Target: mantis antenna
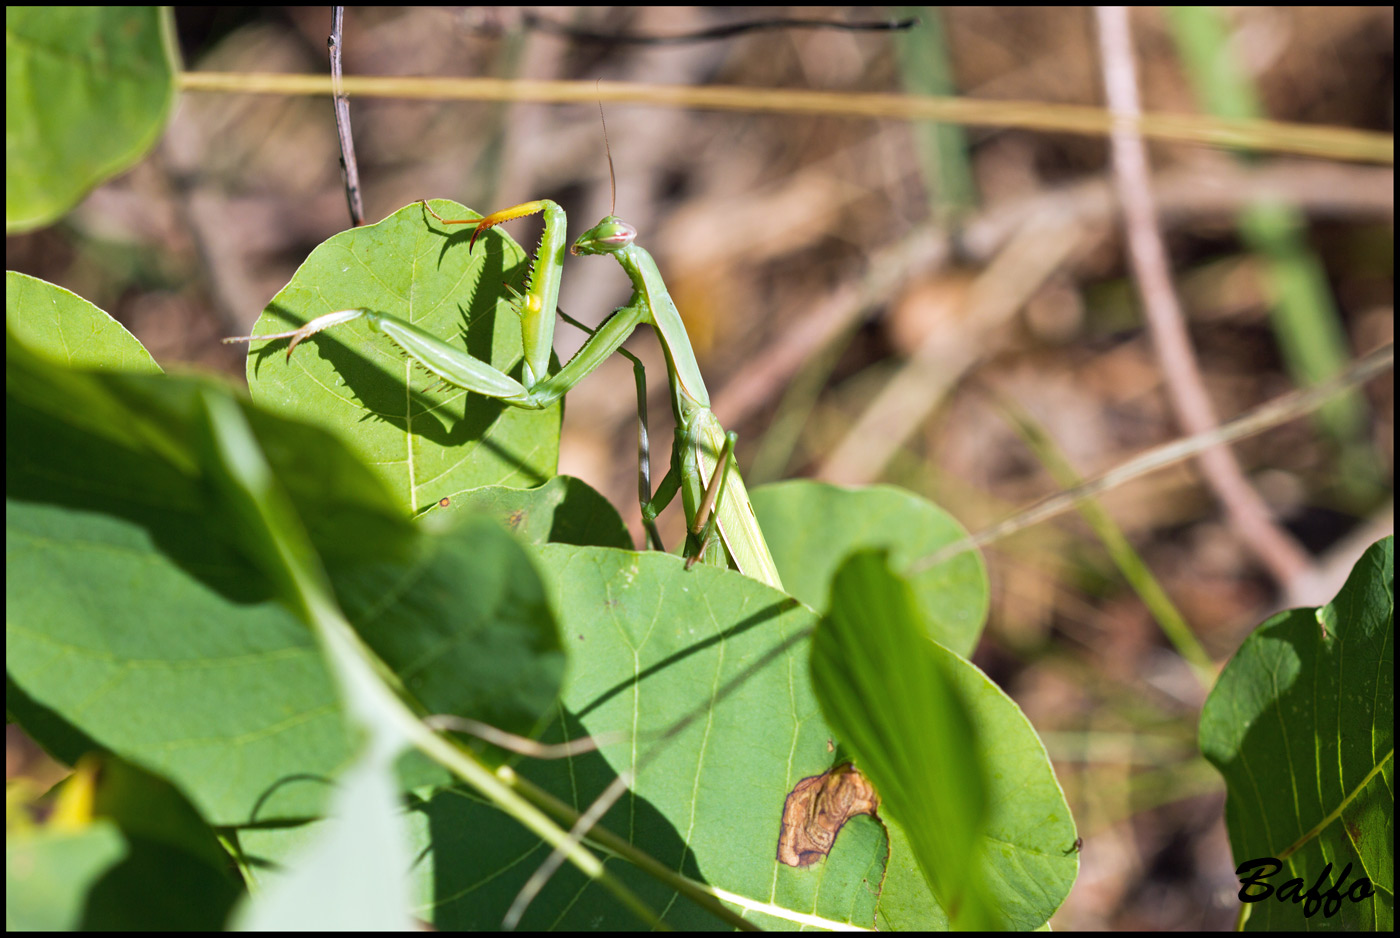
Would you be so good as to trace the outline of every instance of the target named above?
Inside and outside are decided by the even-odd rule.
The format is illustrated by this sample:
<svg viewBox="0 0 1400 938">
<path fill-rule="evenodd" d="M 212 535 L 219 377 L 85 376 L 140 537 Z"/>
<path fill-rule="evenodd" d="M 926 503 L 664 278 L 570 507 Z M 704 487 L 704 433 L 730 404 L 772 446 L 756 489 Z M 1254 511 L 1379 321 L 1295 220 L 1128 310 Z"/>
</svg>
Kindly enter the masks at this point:
<svg viewBox="0 0 1400 938">
<path fill-rule="evenodd" d="M 616 203 L 616 184 L 614 166 L 610 151 L 610 144 L 608 138 L 604 113 L 601 98 L 598 103 L 605 141 L 605 148 L 609 166 L 611 193 L 610 216 L 615 215 Z"/>
</svg>

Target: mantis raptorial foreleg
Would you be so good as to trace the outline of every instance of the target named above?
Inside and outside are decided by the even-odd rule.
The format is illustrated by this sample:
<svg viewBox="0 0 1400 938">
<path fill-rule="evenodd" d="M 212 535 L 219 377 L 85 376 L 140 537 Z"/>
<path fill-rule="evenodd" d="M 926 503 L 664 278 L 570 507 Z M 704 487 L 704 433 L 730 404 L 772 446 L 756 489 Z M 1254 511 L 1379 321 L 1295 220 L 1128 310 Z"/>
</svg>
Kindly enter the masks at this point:
<svg viewBox="0 0 1400 938">
<path fill-rule="evenodd" d="M 451 385 L 527 409 L 548 408 L 619 348 L 640 323 L 653 326 L 666 354 L 669 390 L 676 427 L 670 469 L 653 494 L 644 468 L 639 474 L 639 494 L 643 503 L 643 517 L 654 543 L 659 543 L 652 521 L 679 490 L 691 534 L 689 555 L 705 562 L 731 565 L 747 575 L 781 589 L 782 585 L 733 459 L 733 434 L 726 434 L 710 408 L 707 391 L 681 319 L 652 256 L 634 243 L 638 232 L 611 214 L 573 242 L 572 254 L 608 254 L 615 257 L 633 284 L 632 299 L 594 330 L 577 354 L 554 375 L 548 371 L 564 250 L 566 218 L 562 208 L 550 200 L 537 200 L 508 208 L 480 219 L 443 219 L 424 202 L 425 212 L 444 225 L 475 225 L 477 234 L 502 222 L 540 212 L 545 216 L 544 232 L 526 289 L 519 299 L 524 366 L 519 380 L 397 317 L 367 309 L 346 309 L 322 315 L 289 332 L 233 340 L 291 338 L 287 357 L 299 343 L 325 329 L 361 318 L 396 344 L 411 360 Z M 636 372 L 640 398 L 645 399 L 644 374 Z"/>
</svg>

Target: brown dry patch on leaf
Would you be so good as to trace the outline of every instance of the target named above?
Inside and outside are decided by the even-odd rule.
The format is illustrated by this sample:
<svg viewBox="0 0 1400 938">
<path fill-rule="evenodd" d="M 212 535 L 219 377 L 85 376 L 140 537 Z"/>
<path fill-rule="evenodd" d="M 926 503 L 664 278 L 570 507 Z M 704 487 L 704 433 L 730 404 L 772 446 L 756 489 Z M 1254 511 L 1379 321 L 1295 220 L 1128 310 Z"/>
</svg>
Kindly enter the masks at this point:
<svg viewBox="0 0 1400 938">
<path fill-rule="evenodd" d="M 840 830 L 851 817 L 864 814 L 876 817 L 878 797 L 870 784 L 851 763 L 846 763 L 820 775 L 802 779 L 788 795 L 785 802 L 776 859 L 787 865 L 797 867 L 809 866 L 829 853 Z"/>
</svg>

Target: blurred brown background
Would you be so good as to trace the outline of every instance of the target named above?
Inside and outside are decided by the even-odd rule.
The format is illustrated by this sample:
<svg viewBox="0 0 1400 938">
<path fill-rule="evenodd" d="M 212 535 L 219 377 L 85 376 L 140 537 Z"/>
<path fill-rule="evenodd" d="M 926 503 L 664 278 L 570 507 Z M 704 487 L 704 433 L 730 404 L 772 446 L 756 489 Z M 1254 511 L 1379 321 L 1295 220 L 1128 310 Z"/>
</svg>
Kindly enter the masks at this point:
<svg viewBox="0 0 1400 938">
<path fill-rule="evenodd" d="M 617 171 L 617 213 L 640 228 L 685 317 L 721 421 L 738 431 L 749 485 L 792 476 L 901 484 L 944 506 L 973 532 L 1060 488 L 1009 419 L 1022 409 L 1087 478 L 1181 435 L 1129 273 L 1105 138 L 1003 127 L 967 129 L 936 153 L 925 125 L 886 119 L 609 104 L 606 121 Z M 1233 924 L 1236 906 L 1220 779 L 1195 753 L 1195 723 L 1205 693 L 1085 523 L 1069 513 L 988 548 L 994 606 L 976 661 L 1015 698 L 1044 737 L 1085 839 L 1079 883 L 1052 923 L 1058 929 L 1215 929 Z M 348 225 L 331 105 L 322 97 L 184 93 L 158 150 L 54 227 L 6 241 L 8 265 L 75 290 L 125 323 L 163 364 L 192 363 L 241 376 L 243 350 L 217 341 L 243 332 L 314 246 Z M 926 9 L 912 34 L 779 29 L 704 43 L 652 45 L 571 37 L 526 24 L 519 9 L 350 9 L 344 36 L 345 74 L 607 80 L 666 85 L 900 93 L 922 87 L 919 69 L 945 54 L 950 93 L 971 99 L 1104 106 L 1093 14 L 1084 8 Z M 1161 227 L 1201 373 L 1222 420 L 1293 389 L 1271 320 L 1271 289 L 1263 264 L 1241 241 L 1237 218 L 1254 193 L 1268 191 L 1301 213 L 1301 242 L 1320 266 L 1350 358 L 1393 338 L 1393 175 L 1390 166 L 1156 143 L 1148 145 Z M 351 99 L 366 218 L 372 223 L 418 197 L 450 197 L 483 211 L 546 196 L 569 210 L 573 237 L 608 212 L 607 168 L 596 106 Z M 1389 374 L 1361 389 L 1350 430 L 1339 435 L 1306 418 L 1250 438 L 1234 448 L 1256 490 L 1322 573 L 1342 571 L 1391 525 L 1393 393 Z M 1272 119 L 1391 132 L 1393 121 L 1393 8 L 1248 8 L 1226 12 L 1233 56 Z M 1298 598 L 1245 549 L 1192 462 L 1119 487 L 1101 500 L 1218 663 L 1267 615 Z M 329 9 L 177 10 L 185 68 L 204 71 L 325 73 Z M 569 394 L 560 469 L 604 490 L 639 534 L 635 496 L 635 408 L 629 364 L 616 357 Z M 533 11 L 555 23 L 614 35 L 675 34 L 764 15 L 868 21 L 881 11 L 568 8 Z M 1133 10 L 1132 26 L 1143 105 L 1148 112 L 1201 113 L 1177 40 L 1160 10 Z M 567 263 L 561 307 L 592 324 L 628 297 L 617 266 L 585 258 Z M 647 361 L 656 449 L 669 445 L 662 355 L 644 329 L 627 346 Z M 555 347 L 567 359 L 581 337 L 561 325 Z M 523 246 L 537 243 L 537 220 L 511 228 Z M 9 771 L 24 770 L 24 750 L 10 749 Z M 674 508 L 663 530 L 678 539 Z"/>
</svg>

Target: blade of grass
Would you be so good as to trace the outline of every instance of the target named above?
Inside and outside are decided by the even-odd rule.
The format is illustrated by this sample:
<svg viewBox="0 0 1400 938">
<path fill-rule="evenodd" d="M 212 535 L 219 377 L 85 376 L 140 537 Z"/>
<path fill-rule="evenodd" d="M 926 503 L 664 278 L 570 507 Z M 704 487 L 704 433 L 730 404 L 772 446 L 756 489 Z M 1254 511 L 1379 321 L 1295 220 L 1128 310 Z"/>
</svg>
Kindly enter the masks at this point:
<svg viewBox="0 0 1400 938">
<path fill-rule="evenodd" d="M 1350 358 L 1346 333 L 1327 283 L 1323 266 L 1304 238 L 1307 220 L 1292 206 L 1273 201 L 1260 201 L 1241 212 L 1236 223 L 1245 245 L 1264 262 L 1274 331 L 1290 375 L 1299 386 L 1311 387 L 1343 371 Z M 1236 58 L 1226 11 L 1213 7 L 1175 7 L 1165 12 L 1199 106 L 1212 116 L 1240 120 L 1263 117 L 1257 89 Z M 1379 470 L 1363 438 L 1365 423 L 1364 402 L 1359 393 L 1351 392 L 1330 400 L 1316 415 L 1321 428 L 1344 447 L 1339 483 L 1349 488 L 1353 497 L 1367 502 L 1380 481 Z M 1251 162 L 1255 155 L 1240 153 L 1233 158 Z"/>
<path fill-rule="evenodd" d="M 1095 498 L 1087 497 L 1077 503 L 1076 508 L 1089 524 L 1128 583 L 1142 600 L 1168 640 L 1193 670 L 1204 690 L 1213 686 L 1218 670 L 1184 618 L 1118 526 Z M 1083 481 L 1039 423 L 1015 401 L 1003 399 L 1000 403 L 1014 427 L 1062 488 L 1073 488 Z"/>
</svg>

